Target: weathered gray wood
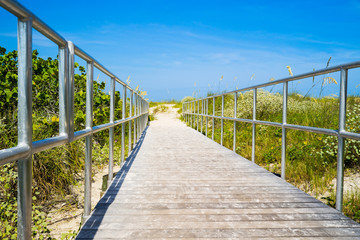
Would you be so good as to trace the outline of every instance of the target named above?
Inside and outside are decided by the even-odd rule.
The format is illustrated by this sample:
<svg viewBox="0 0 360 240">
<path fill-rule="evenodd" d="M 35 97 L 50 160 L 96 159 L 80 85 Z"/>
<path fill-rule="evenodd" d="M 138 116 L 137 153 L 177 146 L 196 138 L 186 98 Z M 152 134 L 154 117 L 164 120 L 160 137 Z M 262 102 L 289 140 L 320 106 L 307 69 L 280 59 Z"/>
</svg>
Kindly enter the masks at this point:
<svg viewBox="0 0 360 240">
<path fill-rule="evenodd" d="M 166 114 L 159 116 L 157 121 L 152 122 L 140 147 L 136 149 L 121 171 L 114 179 L 110 188 L 96 206 L 91 216 L 81 229 L 77 239 L 158 239 L 174 238 L 193 239 L 199 238 L 214 239 L 257 239 L 261 238 L 272 239 L 360 239 L 360 225 L 276 176 L 214 142 Z"/>
</svg>

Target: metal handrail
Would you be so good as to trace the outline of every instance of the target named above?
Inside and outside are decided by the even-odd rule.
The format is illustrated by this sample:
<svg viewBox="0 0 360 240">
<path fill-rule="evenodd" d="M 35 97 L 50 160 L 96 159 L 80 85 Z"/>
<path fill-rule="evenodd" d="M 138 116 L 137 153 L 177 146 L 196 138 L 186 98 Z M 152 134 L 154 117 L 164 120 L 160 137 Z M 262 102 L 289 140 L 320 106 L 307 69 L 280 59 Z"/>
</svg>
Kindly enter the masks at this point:
<svg viewBox="0 0 360 240">
<path fill-rule="evenodd" d="M 91 173 L 92 151 L 92 135 L 97 132 L 109 129 L 109 182 L 112 182 L 113 172 L 114 142 L 114 126 L 122 124 L 121 157 L 121 164 L 125 162 L 125 124 L 129 122 L 129 152 L 133 149 L 134 145 L 139 139 L 147 124 L 149 111 L 149 104 L 138 92 L 122 81 L 91 56 L 71 42 L 65 39 L 18 2 L 11 0 L 0 0 L 0 6 L 7 10 L 18 18 L 18 138 L 18 145 L 12 148 L 0 150 L 0 165 L 17 161 L 18 165 L 18 239 L 31 239 L 32 209 L 32 154 L 72 142 L 85 137 L 85 175 L 84 217 L 85 221 L 91 213 Z M 37 30 L 51 41 L 58 45 L 59 51 L 58 59 L 59 63 L 59 136 L 52 137 L 32 142 L 32 136 L 32 28 Z M 109 123 L 93 126 L 93 71 L 95 67 L 111 78 L 110 97 L 110 116 Z M 74 58 L 75 54 L 87 62 L 86 77 L 86 129 L 74 132 Z M 114 121 L 115 95 L 115 83 L 123 85 L 122 106 L 122 119 Z M 130 107 L 126 118 L 126 103 L 127 99 L 126 94 L 129 90 Z M 131 124 L 134 120 L 134 134 L 132 142 Z"/>
<path fill-rule="evenodd" d="M 336 204 L 336 209 L 342 212 L 343 202 L 344 161 L 344 157 L 345 138 L 349 139 L 360 140 L 360 133 L 349 132 L 345 130 L 347 92 L 348 70 L 354 68 L 360 67 L 360 61 L 356 61 L 303 74 L 293 76 L 274 81 L 256 85 L 228 92 L 197 99 L 183 103 L 183 116 L 187 124 L 199 130 L 199 117 L 201 117 L 201 126 L 200 130 L 202 133 L 202 122 L 204 117 L 206 120 L 206 126 L 205 133 L 207 137 L 207 131 L 208 119 L 212 118 L 212 140 L 214 140 L 214 119 L 221 119 L 221 133 L 220 144 L 223 145 L 223 121 L 228 120 L 233 121 L 234 125 L 233 144 L 233 150 L 235 153 L 236 137 L 236 122 L 252 123 L 252 152 L 251 156 L 252 162 L 255 162 L 255 151 L 256 129 L 256 124 L 278 127 L 282 128 L 281 171 L 281 177 L 285 180 L 286 145 L 286 130 L 291 129 L 309 132 L 324 134 L 338 137 L 338 143 L 337 167 Z M 338 130 L 306 126 L 287 123 L 288 82 L 335 72 L 340 72 L 340 89 L 339 122 Z M 256 120 L 256 112 L 257 90 L 264 87 L 273 86 L 278 84 L 283 84 L 283 88 L 282 123 L 276 122 Z M 237 118 L 237 93 L 252 90 L 253 90 L 253 115 L 252 119 Z M 234 94 L 234 117 L 224 117 L 224 95 Z M 222 97 L 221 112 L 221 116 L 215 115 L 215 97 Z M 208 115 L 208 102 L 210 98 L 213 102 L 213 115 Z M 202 108 L 201 113 L 199 105 L 201 101 Z"/>
</svg>

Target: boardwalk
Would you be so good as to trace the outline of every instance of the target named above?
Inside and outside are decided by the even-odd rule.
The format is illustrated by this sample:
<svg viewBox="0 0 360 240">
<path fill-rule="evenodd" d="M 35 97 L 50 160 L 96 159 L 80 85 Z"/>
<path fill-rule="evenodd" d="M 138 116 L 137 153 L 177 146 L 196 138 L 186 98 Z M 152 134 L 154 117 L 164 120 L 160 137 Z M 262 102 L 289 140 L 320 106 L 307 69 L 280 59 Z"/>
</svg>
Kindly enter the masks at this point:
<svg viewBox="0 0 360 240">
<path fill-rule="evenodd" d="M 198 132 L 186 126 L 170 114 L 164 114 L 159 116 L 157 121 L 152 122 L 144 137 L 121 173 L 116 176 L 110 189 L 97 205 L 90 218 L 83 227 L 76 239 L 129 239 L 182 238 L 191 239 L 195 238 L 240 239 L 246 238 L 289 239 L 293 237 L 297 239 L 312 239 L 316 237 L 320 239 L 360 239 L 360 225 L 349 219 L 338 212 L 306 194 L 278 177 L 203 136 Z"/>
</svg>

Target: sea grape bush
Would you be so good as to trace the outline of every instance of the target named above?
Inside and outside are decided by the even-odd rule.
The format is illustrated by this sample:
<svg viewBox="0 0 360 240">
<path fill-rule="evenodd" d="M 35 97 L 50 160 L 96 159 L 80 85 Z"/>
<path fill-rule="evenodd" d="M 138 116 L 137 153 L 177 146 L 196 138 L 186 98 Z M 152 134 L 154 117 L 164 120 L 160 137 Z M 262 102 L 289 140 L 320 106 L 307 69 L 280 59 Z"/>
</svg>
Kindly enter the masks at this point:
<svg viewBox="0 0 360 240">
<path fill-rule="evenodd" d="M 84 144 L 83 139 L 75 142 L 42 152 L 33 155 L 33 160 L 33 226 L 34 238 L 40 239 L 49 237 L 48 233 L 46 213 L 56 201 L 61 200 L 64 195 L 73 194 L 71 186 L 77 184 L 82 178 L 82 172 L 84 164 Z M 59 129 L 59 123 L 58 60 L 50 58 L 44 59 L 40 57 L 38 51 L 34 50 L 32 56 L 33 70 L 32 75 L 33 139 L 34 141 L 58 135 Z M 17 51 L 8 51 L 0 46 L 0 149 L 17 146 L 17 100 L 18 96 L 17 81 Z M 17 166 L 14 162 L 0 167 L 0 235 L 2 239 L 16 239 L 17 217 L 16 203 L 17 189 Z M 77 69 L 75 76 L 75 94 L 74 98 L 75 110 L 74 119 L 75 131 L 85 128 L 86 69 L 77 63 L 73 66 Z M 110 96 L 105 93 L 105 82 L 94 81 L 93 86 L 94 101 L 93 112 L 94 126 L 109 122 L 109 114 Z M 108 150 L 107 140 L 108 136 L 105 130 L 94 135 L 94 167 L 99 166 L 107 162 Z M 115 119 L 120 119 L 122 115 L 122 104 L 118 90 L 115 94 Z M 121 149 L 115 143 L 115 154 L 119 157 Z M 120 128 L 115 127 L 115 136 L 119 138 Z"/>
</svg>

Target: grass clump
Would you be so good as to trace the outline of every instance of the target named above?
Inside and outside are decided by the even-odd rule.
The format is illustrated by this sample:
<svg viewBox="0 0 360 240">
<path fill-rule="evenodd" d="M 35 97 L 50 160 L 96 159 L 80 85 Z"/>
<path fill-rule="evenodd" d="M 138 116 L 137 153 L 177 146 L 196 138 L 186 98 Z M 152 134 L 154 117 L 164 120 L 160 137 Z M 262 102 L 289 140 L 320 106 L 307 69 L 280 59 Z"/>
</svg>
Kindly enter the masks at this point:
<svg viewBox="0 0 360 240">
<path fill-rule="evenodd" d="M 287 134 L 286 180 L 303 190 L 320 199 L 330 193 L 334 188 L 330 187 L 336 177 L 337 153 L 337 137 L 288 129 Z M 319 97 L 302 96 L 296 92 L 288 96 L 287 123 L 329 129 L 338 129 L 338 119 L 339 99 L 331 96 Z M 282 128 L 262 125 L 256 125 L 256 141 L 255 162 L 273 173 L 280 174 L 281 168 L 281 148 Z M 282 110 L 283 98 L 282 94 L 258 89 L 257 100 L 256 119 L 282 123 Z M 236 152 L 246 158 L 251 160 L 252 136 L 252 124 L 236 122 Z M 346 127 L 348 131 L 360 133 L 360 96 L 349 96 L 347 105 Z M 236 118 L 253 119 L 253 91 L 238 92 Z M 345 148 L 345 167 L 351 169 L 360 169 L 360 142 L 347 138 Z M 360 204 L 357 200 L 360 196 L 358 190 L 344 197 L 344 213 L 360 222 L 359 214 Z M 208 132 L 207 136 L 211 138 L 213 133 L 215 142 L 221 143 L 221 120 L 208 118 Z M 223 146 L 233 150 L 233 121 L 224 120 Z M 224 117 L 234 117 L 234 94 L 226 94 L 224 98 Z M 215 97 L 215 115 L 221 116 L 221 97 Z M 213 114 L 214 99 L 209 97 L 208 102 L 209 115 Z M 332 200 L 327 202 L 332 205 Z M 198 108 L 196 103 L 196 113 Z M 214 123 L 214 129 L 211 128 Z"/>
</svg>

